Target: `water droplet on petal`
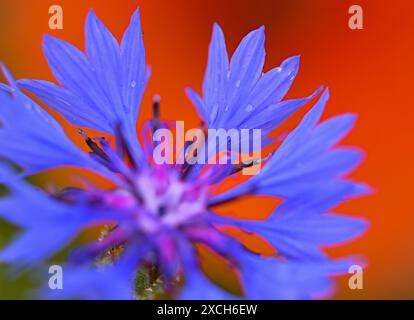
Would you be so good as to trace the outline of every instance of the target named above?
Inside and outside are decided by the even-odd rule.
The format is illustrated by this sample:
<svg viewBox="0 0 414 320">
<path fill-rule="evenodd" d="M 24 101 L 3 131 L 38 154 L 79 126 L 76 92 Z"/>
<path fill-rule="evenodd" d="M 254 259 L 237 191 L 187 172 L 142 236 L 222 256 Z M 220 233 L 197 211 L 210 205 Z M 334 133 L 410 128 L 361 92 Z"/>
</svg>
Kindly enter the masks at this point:
<svg viewBox="0 0 414 320">
<path fill-rule="evenodd" d="M 237 87 L 235 88 L 239 88 L 241 84 L 241 80 L 238 80 L 235 85 Z"/>
<path fill-rule="evenodd" d="M 282 69 L 281 67 L 278 67 L 274 70 L 277 70 L 275 71 L 279 73 L 283 70 Z"/>
<path fill-rule="evenodd" d="M 229 105 L 226 105 L 225 108 L 224 112 L 225 110 L 227 112 L 229 109 Z"/>
<path fill-rule="evenodd" d="M 251 104 L 247 105 L 247 107 L 245 109 L 246 112 L 251 112 L 253 110 L 253 106 L 254 105 Z"/>
<path fill-rule="evenodd" d="M 132 81 L 131 83 L 131 87 L 134 88 L 135 88 L 137 84 L 136 81 Z"/>
</svg>

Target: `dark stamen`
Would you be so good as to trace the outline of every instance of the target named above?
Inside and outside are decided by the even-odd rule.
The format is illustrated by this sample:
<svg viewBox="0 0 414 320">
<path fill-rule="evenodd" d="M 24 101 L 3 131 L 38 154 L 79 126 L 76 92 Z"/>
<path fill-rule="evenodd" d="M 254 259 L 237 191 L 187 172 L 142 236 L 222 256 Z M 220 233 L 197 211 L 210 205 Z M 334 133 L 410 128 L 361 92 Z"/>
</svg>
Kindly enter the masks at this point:
<svg viewBox="0 0 414 320">
<path fill-rule="evenodd" d="M 167 209 L 164 205 L 160 205 L 162 206 L 159 206 L 158 211 L 159 216 L 161 217 L 165 215 L 167 211 Z"/>
<path fill-rule="evenodd" d="M 246 168 L 252 167 L 254 165 L 261 163 L 256 160 L 253 160 L 247 163 L 241 163 L 233 166 L 232 172 L 229 174 L 234 174 L 239 172 Z"/>
<path fill-rule="evenodd" d="M 94 154 L 98 155 L 98 156 L 107 161 L 110 162 L 110 159 L 106 153 L 100 148 L 98 144 L 94 142 L 91 138 L 87 136 L 85 132 L 81 129 L 79 129 L 78 132 L 85 140 L 85 141 Z"/>
<path fill-rule="evenodd" d="M 241 163 L 233 166 L 233 170 L 232 170 L 231 174 L 233 174 L 237 173 L 246 168 L 252 167 L 254 165 L 258 165 L 263 162 L 269 159 L 272 155 L 271 152 L 267 157 L 259 159 L 254 159 L 250 161 L 247 163 Z"/>
<path fill-rule="evenodd" d="M 160 101 L 161 99 L 159 95 L 154 95 L 153 100 L 153 113 L 152 126 L 152 130 L 153 134 L 159 127 L 160 121 Z"/>
</svg>

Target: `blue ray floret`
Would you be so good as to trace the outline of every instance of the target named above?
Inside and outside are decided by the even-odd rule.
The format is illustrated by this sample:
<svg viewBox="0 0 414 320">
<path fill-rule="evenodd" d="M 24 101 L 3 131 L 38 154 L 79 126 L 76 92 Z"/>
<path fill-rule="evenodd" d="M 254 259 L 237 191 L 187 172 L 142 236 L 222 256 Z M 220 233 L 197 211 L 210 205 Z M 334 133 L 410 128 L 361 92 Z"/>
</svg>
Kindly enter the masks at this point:
<svg viewBox="0 0 414 320">
<path fill-rule="evenodd" d="M 10 245 L 0 252 L 0 260 L 24 267 L 31 266 L 41 262 L 60 250 L 66 245 L 81 231 L 89 226 L 106 220 L 110 221 L 114 219 L 114 215 L 109 210 L 100 210 L 83 203 L 73 204 L 68 204 L 52 198 L 47 194 L 41 190 L 37 190 L 32 186 L 19 179 L 9 168 L 3 165 L 0 169 L 0 178 L 4 181 L 9 193 L 8 197 L 0 199 L 0 216 L 23 229 L 23 233 L 16 238 Z"/>
<path fill-rule="evenodd" d="M 319 90 L 314 94 L 305 98 L 282 101 L 292 84 L 297 74 L 299 66 L 299 57 L 295 56 L 285 60 L 280 66 L 262 74 L 265 56 L 264 43 L 264 27 L 254 30 L 243 39 L 229 62 L 223 33 L 220 27 L 215 23 L 213 30 L 213 36 L 210 44 L 207 68 L 203 84 L 203 99 L 192 88 L 187 88 L 187 94 L 193 102 L 201 116 L 210 128 L 260 128 L 265 135 L 280 124 L 295 111 L 312 99 Z"/>
<path fill-rule="evenodd" d="M 61 86 L 43 80 L 20 80 L 19 83 L 25 88 L 36 94 L 47 105 L 63 114 L 74 125 L 86 127 L 113 134 L 121 126 L 125 133 L 126 138 L 131 140 L 131 146 L 136 152 L 140 151 L 136 137 L 135 126 L 139 110 L 140 103 L 150 74 L 145 62 L 145 50 L 143 44 L 139 13 L 138 10 L 133 16 L 120 45 L 100 20 L 96 16 L 92 10 L 88 15 L 85 29 L 86 41 L 86 55 L 77 48 L 66 42 L 50 36 L 45 36 L 43 46 L 44 52 L 53 73 Z"/>
<path fill-rule="evenodd" d="M 3 69 L 10 83 L 10 86 L 2 85 L 3 91 L 0 91 L 0 115 L 2 125 L 0 129 L 0 155 L 5 158 L 11 159 L 23 169 L 26 176 L 47 169 L 63 166 L 81 166 L 93 169 L 99 170 L 100 165 L 93 161 L 83 152 L 72 143 L 56 120 L 32 100 L 23 94 L 17 86 L 13 79 L 6 69 Z"/>
<path fill-rule="evenodd" d="M 320 94 L 319 100 L 270 157 L 261 160 L 264 164 L 261 171 L 230 190 L 217 194 L 217 185 L 240 172 L 240 167 L 224 164 L 199 166 L 190 164 L 156 164 L 150 159 L 155 145 L 147 138 L 137 138 L 136 123 L 142 99 L 149 77 L 138 10 L 136 10 L 120 44 L 91 10 L 86 21 L 86 54 L 64 41 L 48 36 L 44 40 L 44 53 L 58 84 L 46 81 L 25 79 L 15 82 L 9 72 L 3 68 L 8 84 L 0 84 L 0 156 L 6 162 L 0 166 L 0 181 L 8 191 L 0 200 L 0 218 L 18 226 L 21 232 L 0 253 L 0 260 L 18 268 L 44 268 L 49 258 L 70 244 L 80 232 L 97 225 L 103 231 L 99 238 L 72 249 L 63 268 L 65 281 L 62 290 L 52 291 L 46 286 L 39 291 L 43 298 L 122 299 L 169 297 L 183 299 L 308 299 L 332 293 L 334 285 L 331 276 L 348 271 L 349 266 L 359 262 L 357 258 L 334 260 L 324 253 L 324 247 L 343 243 L 361 235 L 368 225 L 363 219 L 332 213 L 339 203 L 368 192 L 369 188 L 346 177 L 362 160 L 361 150 L 335 146 L 352 128 L 356 117 L 350 113 L 319 122 L 330 93 L 320 88 L 306 98 L 284 100 L 298 72 L 300 57 L 292 57 L 264 74 L 264 26 L 245 36 L 229 61 L 222 29 L 215 23 L 201 97 L 192 88 L 186 91 L 209 129 L 260 129 L 263 139 L 298 109 Z M 56 167 L 81 167 L 111 180 L 113 187 L 106 190 L 87 183 L 81 188 L 71 187 L 55 190 L 37 188 L 25 181 L 24 177 Z M 217 206 L 241 197 L 262 195 L 280 198 L 282 202 L 266 220 L 254 220 L 255 211 L 249 221 L 218 214 Z M 56 120 L 20 90 L 19 86 L 36 95 L 40 101 L 63 115 L 71 124 L 110 134 L 111 140 L 89 137 L 83 129 L 78 129 L 91 153 L 86 153 L 72 143 Z M 226 260 L 229 269 L 239 280 L 240 292 L 230 291 L 212 280 L 202 267 L 200 247 Z M 245 244 L 227 233 L 228 227 L 259 235 L 274 247 L 275 254 L 264 257 L 250 250 Z M 153 132 L 159 127 L 166 128 L 170 125 L 161 119 L 156 98 L 153 119 L 143 127 Z"/>
</svg>

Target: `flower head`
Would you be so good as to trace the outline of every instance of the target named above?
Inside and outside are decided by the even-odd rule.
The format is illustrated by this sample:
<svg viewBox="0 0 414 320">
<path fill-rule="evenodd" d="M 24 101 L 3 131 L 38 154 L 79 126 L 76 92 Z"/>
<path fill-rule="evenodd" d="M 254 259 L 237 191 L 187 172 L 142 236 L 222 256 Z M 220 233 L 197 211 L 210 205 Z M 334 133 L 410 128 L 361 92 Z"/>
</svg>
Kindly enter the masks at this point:
<svg viewBox="0 0 414 320">
<path fill-rule="evenodd" d="M 43 291 L 46 297 L 117 299 L 147 297 L 148 289 L 156 288 L 163 294 L 182 299 L 232 299 L 242 297 L 256 299 L 310 298 L 330 291 L 332 287 L 327 276 L 348 270 L 353 259 L 333 261 L 322 252 L 322 246 L 341 243 L 357 236 L 366 228 L 363 220 L 328 213 L 340 202 L 368 191 L 366 187 L 344 178 L 360 161 L 360 151 L 333 147 L 352 127 L 354 115 L 343 115 L 318 124 L 323 109 L 328 99 L 328 90 L 324 91 L 316 104 L 269 159 L 263 159 L 263 170 L 237 187 L 221 194 L 215 194 L 215 186 L 230 176 L 238 173 L 241 168 L 233 165 L 155 164 L 151 156 L 155 145 L 147 139 L 140 143 L 135 128 L 138 112 L 149 74 L 146 64 L 139 15 L 135 12 L 120 45 L 91 10 L 86 23 L 86 55 L 66 42 L 50 37 L 44 39 L 44 50 L 50 66 L 60 85 L 40 80 L 21 80 L 16 83 L 5 69 L 9 85 L 2 85 L 0 95 L 0 155 L 20 167 L 18 174 L 4 164 L 0 169 L 0 180 L 9 190 L 9 195 L 0 201 L 0 216 L 22 228 L 22 234 L 0 253 L 0 260 L 24 267 L 33 267 L 41 263 L 65 246 L 81 231 L 95 224 L 105 228 L 102 237 L 73 251 L 64 270 L 66 282 L 63 290 L 57 292 Z M 299 62 L 298 56 L 288 59 L 280 66 L 262 75 L 264 59 L 264 28 L 257 29 L 244 37 L 229 63 L 222 30 L 215 24 L 201 99 L 192 89 L 186 90 L 209 128 L 262 129 L 263 138 L 296 110 L 316 96 L 320 90 L 306 98 L 282 101 L 297 74 Z M 87 168 L 113 181 L 114 188 L 106 190 L 88 185 L 84 188 L 67 188 L 53 193 L 36 189 L 21 178 L 56 166 L 75 166 Z M 215 206 L 247 195 L 266 195 L 279 197 L 284 200 L 265 221 L 234 219 L 218 215 Z M 227 291 L 211 281 L 201 268 L 197 249 L 200 244 L 226 260 L 240 281 L 241 295 Z M 63 114 L 72 124 L 112 134 L 115 144 L 102 138 L 91 138 L 83 130 L 78 129 L 90 150 L 89 156 L 76 147 L 66 136 L 59 124 L 37 104 L 22 93 L 18 85 L 33 93 L 44 103 Z M 275 256 L 265 258 L 251 251 L 224 231 L 228 226 L 255 233 L 267 240 L 278 251 Z M 152 133 L 158 128 L 170 126 L 159 118 L 159 100 L 155 99 L 154 118 L 144 127 Z"/>
</svg>

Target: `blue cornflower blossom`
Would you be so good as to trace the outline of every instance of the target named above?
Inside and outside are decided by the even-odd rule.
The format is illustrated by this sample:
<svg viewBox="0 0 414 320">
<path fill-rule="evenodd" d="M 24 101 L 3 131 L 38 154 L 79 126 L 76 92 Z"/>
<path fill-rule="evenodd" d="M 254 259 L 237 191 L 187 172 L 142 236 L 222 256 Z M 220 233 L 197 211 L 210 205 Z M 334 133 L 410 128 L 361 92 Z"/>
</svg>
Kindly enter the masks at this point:
<svg viewBox="0 0 414 320">
<path fill-rule="evenodd" d="M 0 217 L 20 227 L 22 233 L 0 252 L 0 261 L 12 264 L 18 268 L 39 267 L 73 240 L 80 232 L 93 226 L 106 226 L 102 237 L 72 251 L 64 268 L 64 290 L 51 291 L 46 288 L 40 291 L 44 298 L 114 299 L 147 298 L 147 290 L 156 286 L 163 295 L 183 299 L 306 299 L 331 292 L 333 287 L 329 276 L 347 271 L 355 259 L 332 260 L 322 251 L 323 247 L 348 241 L 361 234 L 367 227 L 366 221 L 329 212 L 340 203 L 368 192 L 368 187 L 345 178 L 361 161 L 361 151 L 335 146 L 352 128 L 356 116 L 347 114 L 318 123 L 329 96 L 328 90 L 319 89 L 307 98 L 283 100 L 298 72 L 299 58 L 293 57 L 266 73 L 262 73 L 264 61 L 264 27 L 250 33 L 243 39 L 229 62 L 223 32 L 215 23 L 211 42 L 202 98 L 190 88 L 186 91 L 208 128 L 261 129 L 263 142 L 272 143 L 266 136 L 294 112 L 320 94 L 319 100 L 269 158 L 263 160 L 263 168 L 259 173 L 230 190 L 217 194 L 217 185 L 230 176 L 239 173 L 239 167 L 179 164 L 171 165 L 155 164 L 152 160 L 153 145 L 146 139 L 140 142 L 135 128 L 141 102 L 150 73 L 146 61 L 138 9 L 134 14 L 120 44 L 91 10 L 86 20 L 86 54 L 64 41 L 48 36 L 44 40 L 44 51 L 50 67 L 60 85 L 40 80 L 16 80 L 3 68 L 8 84 L 0 86 L 0 156 L 7 160 L 0 168 L 0 181 L 8 190 L 7 195 L 0 199 Z M 112 181 L 115 187 L 106 191 L 88 184 L 85 188 L 68 188 L 53 192 L 38 189 L 25 181 L 25 177 L 46 170 L 62 166 L 88 169 Z M 281 198 L 282 202 L 266 220 L 246 220 L 220 215 L 215 207 L 243 196 L 263 195 Z M 202 245 L 226 260 L 240 282 L 241 294 L 230 292 L 213 282 L 201 268 L 197 245 Z M 91 151 L 88 155 L 70 141 L 57 121 L 21 91 L 21 87 L 33 93 L 46 105 L 59 112 L 73 125 L 92 129 L 112 135 L 115 141 L 114 145 L 102 138 L 89 138 L 83 130 L 78 129 Z M 275 248 L 277 253 L 269 257 L 260 256 L 226 233 L 226 227 L 232 227 L 261 236 Z M 155 101 L 154 117 L 143 128 L 150 131 L 168 125 L 159 118 L 159 101 Z M 138 281 L 145 274 L 148 284 L 144 285 Z M 17 171 L 11 168 L 10 163 L 18 167 Z"/>
</svg>

